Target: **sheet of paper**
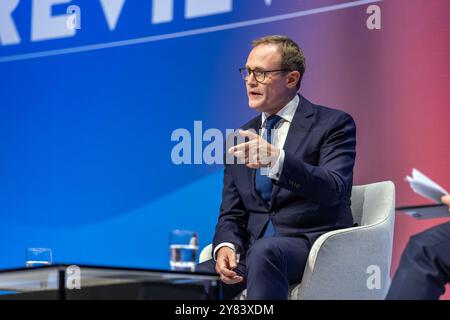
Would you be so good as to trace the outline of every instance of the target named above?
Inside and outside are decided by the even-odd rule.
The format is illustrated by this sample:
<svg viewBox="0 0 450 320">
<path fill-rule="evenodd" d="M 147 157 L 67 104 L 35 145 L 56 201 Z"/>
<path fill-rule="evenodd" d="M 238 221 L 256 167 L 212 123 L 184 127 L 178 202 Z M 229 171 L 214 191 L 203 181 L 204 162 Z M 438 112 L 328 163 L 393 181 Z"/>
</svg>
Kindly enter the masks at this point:
<svg viewBox="0 0 450 320">
<path fill-rule="evenodd" d="M 435 182 L 416 169 L 413 169 L 411 176 L 407 176 L 406 179 L 409 183 L 414 192 L 424 197 L 432 200 L 437 203 L 441 202 L 440 198 L 444 195 L 448 194 L 448 192 Z"/>
</svg>

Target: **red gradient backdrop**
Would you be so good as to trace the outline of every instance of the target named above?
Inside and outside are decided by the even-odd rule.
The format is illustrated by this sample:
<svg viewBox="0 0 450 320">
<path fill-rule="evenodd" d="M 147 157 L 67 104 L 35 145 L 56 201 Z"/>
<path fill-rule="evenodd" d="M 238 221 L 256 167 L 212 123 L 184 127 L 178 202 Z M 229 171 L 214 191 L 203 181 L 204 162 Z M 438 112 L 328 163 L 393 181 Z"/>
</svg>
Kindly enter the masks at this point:
<svg viewBox="0 0 450 320">
<path fill-rule="evenodd" d="M 365 25 L 368 14 L 360 7 L 329 14 L 317 24 L 312 20 L 304 19 L 304 23 L 309 25 L 309 30 L 298 32 L 306 37 L 304 45 L 311 74 L 306 73 L 303 90 L 306 96 L 318 102 L 344 109 L 353 115 L 358 127 L 357 165 L 354 184 L 361 184 L 384 180 L 392 180 L 396 186 L 396 206 L 430 203 L 414 194 L 403 178 L 416 167 L 450 191 L 450 0 L 388 0 L 378 4 L 381 9 L 381 30 L 368 30 Z M 445 222 L 450 219 L 439 219 L 419 221 L 397 212 L 395 231 L 392 276 L 397 268 L 401 255 L 410 236 L 438 224 Z M 450 299 L 450 291 L 448 287 L 443 299 Z"/>
</svg>

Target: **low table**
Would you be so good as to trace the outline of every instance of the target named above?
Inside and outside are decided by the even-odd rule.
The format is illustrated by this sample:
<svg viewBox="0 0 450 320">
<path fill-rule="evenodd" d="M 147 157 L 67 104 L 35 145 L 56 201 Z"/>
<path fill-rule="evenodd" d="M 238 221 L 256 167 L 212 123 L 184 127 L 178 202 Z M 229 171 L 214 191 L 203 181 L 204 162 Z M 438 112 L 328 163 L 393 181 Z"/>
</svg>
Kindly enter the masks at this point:
<svg viewBox="0 0 450 320">
<path fill-rule="evenodd" d="M 217 298 L 221 299 L 221 282 L 218 274 L 147 269 L 121 268 L 100 266 L 76 265 L 51 265 L 47 266 L 25 269 L 14 269 L 0 271 L 0 299 L 59 299 L 63 300 L 74 299 L 117 299 L 134 300 L 138 299 L 173 300 L 198 300 L 205 299 L 204 289 L 206 285 L 210 286 Z"/>
</svg>

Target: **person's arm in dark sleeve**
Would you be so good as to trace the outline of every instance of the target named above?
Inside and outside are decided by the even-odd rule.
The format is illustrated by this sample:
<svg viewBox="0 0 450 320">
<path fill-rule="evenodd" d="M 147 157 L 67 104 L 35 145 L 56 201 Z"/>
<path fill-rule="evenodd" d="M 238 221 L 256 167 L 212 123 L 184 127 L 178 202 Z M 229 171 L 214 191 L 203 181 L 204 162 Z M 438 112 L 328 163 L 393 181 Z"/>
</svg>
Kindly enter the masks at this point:
<svg viewBox="0 0 450 320">
<path fill-rule="evenodd" d="M 341 113 L 336 119 L 329 119 L 335 123 L 327 133 L 319 152 L 319 162 L 317 166 L 311 165 L 297 158 L 291 153 L 285 152 L 283 167 L 277 183 L 280 187 L 285 188 L 307 199 L 322 205 L 332 206 L 338 204 L 342 199 L 350 196 L 351 192 L 354 165 L 356 153 L 355 149 L 356 145 L 356 127 L 352 117 L 345 113 Z"/>
<path fill-rule="evenodd" d="M 219 219 L 216 228 L 213 243 L 213 248 L 216 248 L 220 243 L 229 242 L 234 244 L 238 253 L 243 251 L 246 246 L 245 245 L 248 238 L 247 228 L 248 218 L 248 212 L 247 212 L 237 189 L 234 183 L 233 177 L 230 172 L 230 165 L 225 164 L 224 176 L 223 181 L 222 201 L 220 209 Z"/>
</svg>

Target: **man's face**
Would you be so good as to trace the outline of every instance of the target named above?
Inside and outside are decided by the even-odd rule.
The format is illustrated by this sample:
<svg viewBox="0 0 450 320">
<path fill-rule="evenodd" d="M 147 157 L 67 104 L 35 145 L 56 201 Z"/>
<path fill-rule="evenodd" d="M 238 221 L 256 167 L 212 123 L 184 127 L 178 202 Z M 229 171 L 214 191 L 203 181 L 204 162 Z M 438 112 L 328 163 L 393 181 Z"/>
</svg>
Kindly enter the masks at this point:
<svg viewBox="0 0 450 320">
<path fill-rule="evenodd" d="M 249 99 L 249 107 L 258 111 L 273 114 L 277 112 L 289 102 L 292 94 L 288 89 L 285 73 L 281 72 L 271 72 L 266 74 L 265 80 L 261 83 L 257 82 L 253 74 L 248 77 L 246 83 L 247 94 Z M 256 69 L 263 70 L 279 70 L 281 65 L 281 53 L 276 45 L 268 44 L 262 44 L 264 45 L 259 45 L 252 49 L 247 59 L 246 68 L 252 70 Z"/>
</svg>

